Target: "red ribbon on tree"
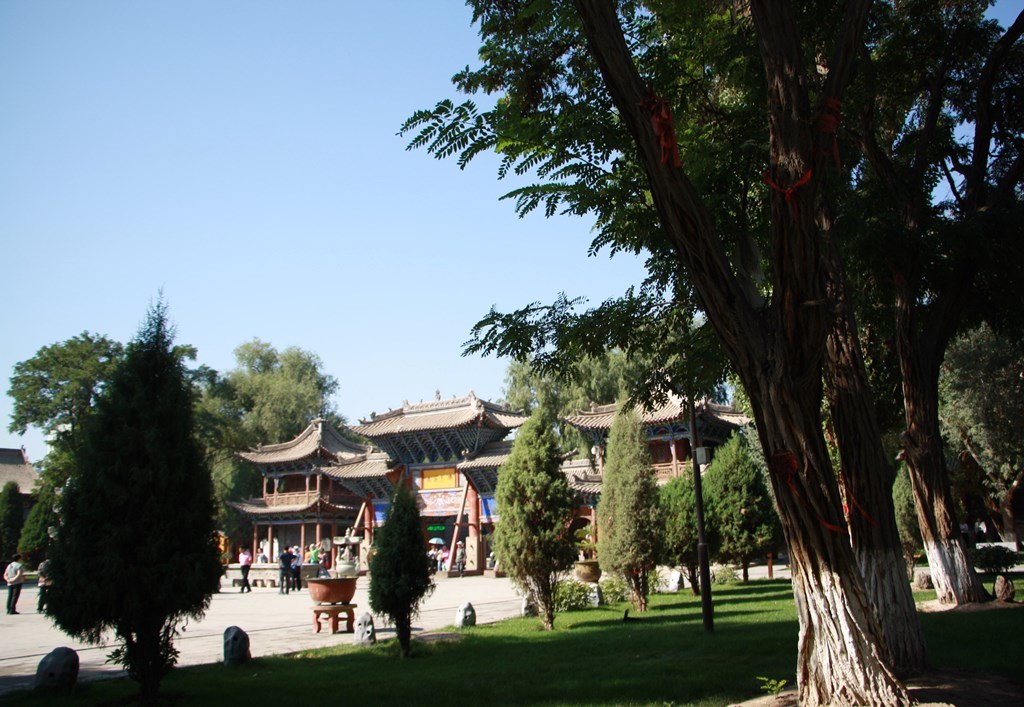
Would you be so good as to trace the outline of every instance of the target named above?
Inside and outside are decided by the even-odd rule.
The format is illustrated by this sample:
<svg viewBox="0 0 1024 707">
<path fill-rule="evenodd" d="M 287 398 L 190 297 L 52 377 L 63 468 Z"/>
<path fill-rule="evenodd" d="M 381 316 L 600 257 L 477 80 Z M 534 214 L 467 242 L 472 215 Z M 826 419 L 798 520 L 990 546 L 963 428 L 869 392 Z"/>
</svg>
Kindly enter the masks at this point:
<svg viewBox="0 0 1024 707">
<path fill-rule="evenodd" d="M 812 169 L 808 168 L 801 178 L 791 186 L 787 188 L 783 188 L 772 179 L 767 170 L 763 173 L 763 180 L 774 190 L 784 195 L 787 203 L 789 203 L 795 216 L 799 215 L 799 207 L 795 199 L 795 192 L 810 181 L 812 174 Z"/>
<path fill-rule="evenodd" d="M 648 96 L 639 104 L 649 115 L 652 127 L 658 139 L 661 150 L 661 163 L 670 164 L 676 167 L 681 167 L 681 161 L 676 140 L 674 120 L 668 103 L 654 92 L 652 88 L 647 88 Z"/>
<path fill-rule="evenodd" d="M 773 454 L 769 460 L 769 469 L 777 475 L 785 477 L 785 482 L 795 497 L 801 499 L 799 491 L 794 482 L 798 469 L 798 462 L 795 454 L 789 450 L 784 450 Z M 819 522 L 822 526 L 831 531 L 844 534 L 844 529 L 827 521 L 815 512 Z"/>
</svg>

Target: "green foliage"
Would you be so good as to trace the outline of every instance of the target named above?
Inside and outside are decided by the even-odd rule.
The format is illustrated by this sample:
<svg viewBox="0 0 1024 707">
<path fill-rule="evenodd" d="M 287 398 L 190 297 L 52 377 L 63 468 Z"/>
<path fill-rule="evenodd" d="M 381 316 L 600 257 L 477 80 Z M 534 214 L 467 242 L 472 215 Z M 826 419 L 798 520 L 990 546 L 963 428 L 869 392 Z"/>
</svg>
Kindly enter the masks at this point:
<svg viewBox="0 0 1024 707">
<path fill-rule="evenodd" d="M 538 607 L 545 629 L 552 630 L 554 621 L 553 593 L 558 574 L 573 564 L 576 554 L 573 538 L 570 531 L 573 503 L 567 480 L 560 470 L 561 456 L 552 430 L 553 420 L 544 408 L 538 408 L 518 431 L 509 458 L 502 468 L 495 495 L 501 518 L 494 531 L 494 551 L 501 567 Z"/>
<path fill-rule="evenodd" d="M 906 466 L 901 464 L 894 481 L 892 493 L 896 520 L 902 551 L 903 557 L 907 565 L 908 578 L 912 578 L 915 559 L 915 555 L 921 550 L 923 545 L 910 476 Z"/>
<path fill-rule="evenodd" d="M 620 350 L 615 349 L 596 355 L 586 355 L 573 363 L 568 369 L 557 372 L 541 372 L 537 366 L 527 361 L 511 361 L 506 371 L 504 398 L 512 408 L 530 412 L 539 406 L 545 406 L 557 417 L 570 416 L 589 409 L 592 403 L 605 404 L 627 397 L 637 388 L 653 366 L 641 357 L 631 357 Z M 585 456 L 590 446 L 589 438 L 571 426 L 561 424 L 557 429 L 561 449 L 565 452 L 576 450 Z"/>
<path fill-rule="evenodd" d="M 219 510 L 217 522 L 220 529 L 236 541 L 243 540 L 251 529 L 249 521 L 228 505 L 227 501 L 260 495 L 261 476 L 256 468 L 238 461 L 236 451 L 252 448 L 261 443 L 279 443 L 292 438 L 304 429 L 314 417 L 323 416 L 337 424 L 345 420 L 335 412 L 331 399 L 338 387 L 337 380 L 323 371 L 323 363 L 316 354 L 292 346 L 280 352 L 269 343 L 255 339 L 237 346 L 234 352 L 237 366 L 223 376 L 207 369 L 197 372 L 195 383 L 201 393 L 196 408 L 198 435 L 205 448 L 212 471 Z"/>
<path fill-rule="evenodd" d="M 54 509 L 57 499 L 52 490 L 44 487 L 36 496 L 36 500 L 29 513 L 22 528 L 18 544 L 18 550 L 27 566 L 34 567 L 45 558 L 51 542 L 49 531 L 58 525 L 58 518 Z"/>
<path fill-rule="evenodd" d="M 697 516 L 696 511 L 696 499 L 692 474 L 688 472 L 671 480 L 659 489 L 659 504 L 661 515 L 664 520 L 665 529 L 661 562 L 668 566 L 682 568 L 695 594 L 699 593 Z M 720 543 L 716 527 L 705 524 L 705 537 L 708 547 L 709 556 L 714 556 Z"/>
<path fill-rule="evenodd" d="M 369 603 L 373 611 L 387 616 L 395 626 L 402 657 L 410 655 L 411 623 L 417 613 L 420 602 L 432 592 L 434 587 L 422 534 L 420 514 L 413 493 L 403 484 L 399 484 L 395 490 L 387 520 L 375 535 L 375 552 L 370 561 Z"/>
<path fill-rule="evenodd" d="M 717 556 L 723 562 L 741 565 L 745 582 L 749 563 L 773 550 L 782 538 L 781 526 L 760 466 L 752 456 L 743 434 L 736 433 L 716 451 L 712 463 L 705 473 L 703 486 L 707 500 L 707 525 L 716 528 L 720 541 Z"/>
<path fill-rule="evenodd" d="M 29 426 L 35 426 L 47 433 L 73 440 L 123 355 L 123 347 L 118 342 L 85 332 L 66 341 L 41 348 L 32 358 L 15 364 L 8 394 L 14 403 L 9 431 L 23 435 Z"/>
<path fill-rule="evenodd" d="M 142 702 L 153 702 L 161 680 L 177 659 L 173 639 L 182 621 L 202 615 L 219 583 L 221 572 L 213 526 L 213 496 L 209 472 L 194 436 L 192 391 L 179 356 L 171 348 L 173 334 L 168 323 L 165 306 L 161 301 L 151 311 L 96 403 L 96 409 L 83 426 L 76 463 L 60 500 L 61 521 L 51 553 L 52 586 L 47 610 L 62 630 L 88 642 L 99 643 L 111 629 L 124 646 L 111 654 L 139 684 Z"/>
<path fill-rule="evenodd" d="M 591 587 L 573 579 L 565 579 L 557 582 L 553 594 L 554 611 L 558 613 L 581 610 L 591 607 L 590 597 Z"/>
<path fill-rule="evenodd" d="M 1003 510 L 1004 537 L 1010 538 L 1013 531 L 1013 494 L 1024 479 L 1024 384 L 1020 374 L 1024 367 L 1024 339 L 995 332 L 989 325 L 983 324 L 953 341 L 948 349 L 939 379 L 940 417 L 947 444 L 959 453 L 964 465 L 972 465 L 981 470 L 981 487 L 974 490 L 990 500 L 988 506 Z"/>
<path fill-rule="evenodd" d="M 8 480 L 0 491 L 0 561 L 9 562 L 17 551 L 18 543 L 24 520 L 22 500 L 16 483 Z"/>
<path fill-rule="evenodd" d="M 605 603 L 612 604 L 626 601 L 629 597 L 629 589 L 626 583 L 621 577 L 612 575 L 601 579 L 600 584 Z"/>
<path fill-rule="evenodd" d="M 1022 558 L 1021 553 L 1015 552 L 1001 545 L 989 545 L 971 548 L 968 552 L 969 557 L 974 566 L 981 568 L 984 572 L 992 574 L 1002 574 L 1008 571 L 1021 562 Z"/>
<path fill-rule="evenodd" d="M 761 682 L 761 689 L 774 697 L 778 698 L 788 683 L 788 681 L 784 679 L 773 679 L 760 676 L 756 678 Z"/>
<path fill-rule="evenodd" d="M 638 415 L 632 410 L 619 410 L 610 431 L 600 500 L 597 512 L 599 525 L 598 542 L 598 557 L 603 570 L 623 577 L 630 589 L 630 600 L 637 611 L 646 611 L 650 574 L 655 571 L 661 551 L 661 540 L 664 528 L 658 505 L 658 489 L 647 444 Z"/>
<path fill-rule="evenodd" d="M 740 579 L 739 575 L 735 568 L 730 565 L 720 565 L 714 570 L 712 577 L 712 582 L 718 585 L 722 585 L 736 582 Z"/>
</svg>

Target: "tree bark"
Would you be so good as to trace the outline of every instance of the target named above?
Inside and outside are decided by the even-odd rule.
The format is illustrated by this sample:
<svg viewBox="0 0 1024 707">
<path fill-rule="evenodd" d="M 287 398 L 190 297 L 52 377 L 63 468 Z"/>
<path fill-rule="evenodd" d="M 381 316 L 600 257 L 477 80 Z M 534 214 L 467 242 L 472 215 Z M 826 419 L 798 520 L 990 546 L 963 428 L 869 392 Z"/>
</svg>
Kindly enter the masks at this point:
<svg viewBox="0 0 1024 707">
<path fill-rule="evenodd" d="M 818 184 L 813 178 L 812 144 L 826 138 L 815 134 L 803 76 L 797 27 L 788 5 L 770 7 L 756 0 L 751 5 L 768 81 L 772 180 L 782 186 L 772 197 L 772 261 L 776 275 L 771 306 L 755 306 L 735 276 L 709 213 L 684 173 L 663 151 L 665 132 L 658 135 L 649 106 L 658 99 L 638 75 L 618 21 L 614 4 L 605 0 L 574 0 L 590 49 L 625 125 L 633 135 L 647 174 L 660 221 L 699 294 L 705 310 L 750 397 L 760 439 L 770 463 L 772 486 L 790 553 L 794 592 L 800 624 L 797 673 L 801 705 L 881 705 L 909 703 L 909 695 L 891 669 L 879 625 L 867 599 L 842 516 L 839 491 L 823 439 L 820 413 L 822 364 L 825 338 L 830 328 L 824 257 L 812 210 Z M 837 98 L 847 83 L 855 47 L 859 45 L 869 1 L 851 2 L 826 85 L 826 95 Z"/>
<path fill-rule="evenodd" d="M 921 673 L 926 668 L 926 648 L 910 584 L 906 577 L 906 564 L 896 522 L 892 494 L 894 471 L 885 453 L 866 375 L 852 310 L 843 287 L 836 287 L 837 315 L 828 339 L 828 365 L 825 377 L 833 425 L 840 457 L 840 470 L 848 511 L 848 520 L 853 548 L 869 599 L 876 612 L 896 671 L 902 677 Z M 833 258 L 833 272 L 842 273 L 838 258 Z"/>
<path fill-rule="evenodd" d="M 902 440 L 903 458 L 909 470 L 921 534 L 934 586 L 940 603 L 957 604 L 986 601 L 988 596 L 966 556 L 966 546 L 957 520 L 943 451 L 938 414 L 938 351 L 945 351 L 945 346 L 937 342 L 946 338 L 916 333 L 910 294 L 902 277 L 897 276 L 896 319 L 896 342 L 902 377 L 906 427 Z"/>
</svg>

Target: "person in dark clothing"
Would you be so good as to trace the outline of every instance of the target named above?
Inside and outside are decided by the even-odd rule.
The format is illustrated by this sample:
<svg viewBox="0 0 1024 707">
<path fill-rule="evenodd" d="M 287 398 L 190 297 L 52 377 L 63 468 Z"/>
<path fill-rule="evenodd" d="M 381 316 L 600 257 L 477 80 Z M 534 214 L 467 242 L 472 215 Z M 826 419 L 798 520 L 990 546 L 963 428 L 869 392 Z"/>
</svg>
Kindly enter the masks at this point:
<svg viewBox="0 0 1024 707">
<path fill-rule="evenodd" d="M 279 555 L 279 593 L 288 594 L 290 589 L 292 570 L 292 563 L 294 556 L 290 549 L 286 547 L 283 552 Z"/>
</svg>

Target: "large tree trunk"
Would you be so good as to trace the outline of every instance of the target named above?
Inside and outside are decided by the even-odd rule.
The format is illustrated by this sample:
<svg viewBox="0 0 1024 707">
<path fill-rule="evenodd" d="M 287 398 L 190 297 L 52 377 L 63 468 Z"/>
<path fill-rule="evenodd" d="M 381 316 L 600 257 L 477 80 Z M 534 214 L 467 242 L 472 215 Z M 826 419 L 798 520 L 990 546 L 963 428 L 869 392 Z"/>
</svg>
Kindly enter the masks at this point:
<svg viewBox="0 0 1024 707">
<path fill-rule="evenodd" d="M 826 381 L 833 426 L 840 457 L 840 468 L 848 511 L 848 520 L 854 552 L 864 581 L 869 599 L 876 612 L 897 673 L 903 676 L 918 674 L 926 668 L 925 643 L 910 584 L 906 576 L 906 565 L 896 522 L 892 494 L 894 470 L 886 457 L 867 379 L 851 308 L 840 283 L 835 292 L 839 304 L 836 319 L 828 338 L 828 363 Z M 837 257 L 834 262 L 834 272 L 842 273 Z"/>
<path fill-rule="evenodd" d="M 798 683 L 800 705 L 836 705 L 895 704 L 908 702 L 908 695 L 889 665 L 890 656 L 877 618 L 864 588 L 842 516 L 839 490 L 829 463 L 813 393 L 791 410 L 782 402 L 792 395 L 779 391 L 780 386 L 769 384 L 766 390 L 768 405 L 756 416 L 764 448 L 774 450 L 769 461 L 771 479 L 788 547 L 800 628 L 798 647 Z"/>
<path fill-rule="evenodd" d="M 817 181 L 812 178 L 811 156 L 825 164 L 813 145 L 832 138 L 816 133 L 807 95 L 795 18 L 787 5 L 769 7 L 758 0 L 751 2 L 769 86 L 772 179 L 791 188 L 772 195 L 772 262 L 775 274 L 771 305 L 765 307 L 751 301 L 728 260 L 714 221 L 672 154 L 671 122 L 665 106 L 638 75 L 620 27 L 614 3 L 604 0 L 574 0 L 591 50 L 618 110 L 640 152 L 661 224 L 699 293 L 704 309 L 749 394 L 763 450 L 770 460 L 771 480 L 790 554 L 793 588 L 800 624 L 797 673 L 801 705 L 889 705 L 909 702 L 909 695 L 890 668 L 879 625 L 867 599 L 842 516 L 838 486 L 825 448 L 820 416 L 822 360 L 830 313 L 820 235 L 812 217 Z M 849 78 L 870 2 L 851 1 L 824 93 L 838 99 Z"/>
<path fill-rule="evenodd" d="M 896 325 L 896 341 L 902 376 L 906 426 L 902 441 L 904 460 L 909 470 L 921 534 L 938 600 L 946 605 L 986 601 L 988 596 L 967 558 L 965 542 L 957 519 L 944 457 L 938 417 L 938 350 L 944 350 L 932 336 L 923 341 L 924 336 L 916 333 L 910 295 L 902 278 L 897 278 Z"/>
</svg>

